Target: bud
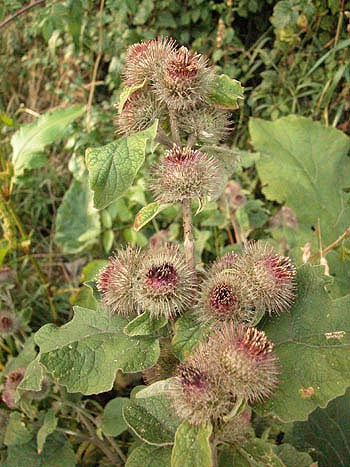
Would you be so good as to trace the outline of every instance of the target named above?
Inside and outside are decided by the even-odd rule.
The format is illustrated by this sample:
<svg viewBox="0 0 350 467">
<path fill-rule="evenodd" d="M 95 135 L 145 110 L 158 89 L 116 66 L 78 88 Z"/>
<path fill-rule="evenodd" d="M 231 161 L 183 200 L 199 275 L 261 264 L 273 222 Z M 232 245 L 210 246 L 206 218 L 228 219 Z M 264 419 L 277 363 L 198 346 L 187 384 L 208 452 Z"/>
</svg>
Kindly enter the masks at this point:
<svg viewBox="0 0 350 467">
<path fill-rule="evenodd" d="M 293 304 L 295 297 L 295 281 L 296 269 L 289 258 L 278 254 L 272 247 L 265 243 L 259 241 L 248 245 L 234 267 L 236 274 L 242 278 L 242 292 L 247 298 L 247 302 L 253 302 L 257 310 L 262 312 L 279 313 L 288 310 Z"/>
<path fill-rule="evenodd" d="M 136 310 L 136 306 L 133 289 L 133 282 L 137 271 L 140 265 L 141 257 L 141 250 L 130 247 L 125 248 L 127 249 L 117 251 L 114 256 L 109 258 L 109 264 L 100 271 L 97 283 L 97 288 L 102 294 L 102 298 L 105 305 L 114 313 L 125 316 L 129 316 L 135 314 Z"/>
<path fill-rule="evenodd" d="M 2 397 L 3 402 L 11 409 L 15 409 L 17 406 L 16 402 L 15 404 L 16 389 L 24 377 L 25 372 L 25 368 L 18 368 L 7 374 L 3 392 Z"/>
<path fill-rule="evenodd" d="M 17 331 L 19 327 L 19 321 L 17 316 L 12 312 L 3 310 L 4 311 L 0 311 L 0 336 L 4 336 L 11 335 L 17 332 Z"/>
<path fill-rule="evenodd" d="M 176 43 L 174 40 L 166 38 L 158 38 L 144 42 L 131 45 L 128 49 L 124 71 L 124 78 L 126 86 L 137 86 L 142 84 L 146 80 L 152 82 L 156 76 L 160 74 L 170 59 L 175 56 Z"/>
<path fill-rule="evenodd" d="M 156 119 L 162 118 L 163 110 L 161 106 L 150 92 L 139 91 L 132 93 L 125 103 L 121 113 L 116 119 L 116 124 L 118 129 L 118 133 L 128 136 L 129 135 L 144 130 L 153 124 Z"/>
<path fill-rule="evenodd" d="M 234 327 L 232 323 L 222 325 L 222 329 L 217 329 L 214 335 L 210 337 L 207 345 L 210 358 L 210 364 L 221 377 L 221 384 L 225 387 L 227 392 L 234 396 L 238 400 L 242 399 L 251 403 L 260 402 L 270 397 L 273 393 L 278 384 L 278 379 L 279 369 L 276 356 L 272 353 L 273 345 L 267 338 L 264 332 L 252 327 L 247 328 L 242 325 Z"/>
<path fill-rule="evenodd" d="M 226 198 L 228 205 L 231 210 L 235 211 L 239 208 L 245 205 L 247 201 L 246 197 L 243 192 L 242 194 L 241 187 L 237 182 L 231 180 L 226 184 L 225 191 Z"/>
<path fill-rule="evenodd" d="M 217 435 L 220 442 L 231 444 L 229 445 L 241 446 L 245 443 L 251 438 L 255 437 L 254 430 L 251 423 L 251 418 L 250 414 L 246 411 L 238 414 L 227 423 L 223 425 Z"/>
<path fill-rule="evenodd" d="M 51 382 L 48 377 L 44 376 L 44 377 L 41 384 L 41 389 L 37 391 L 27 391 L 25 392 L 25 396 L 31 400 L 40 401 L 46 398 L 48 395 L 50 391 L 51 387 Z"/>
<path fill-rule="evenodd" d="M 184 111 L 179 120 L 179 127 L 189 135 L 194 134 L 199 142 L 205 144 L 217 144 L 221 141 L 227 138 L 230 128 L 229 113 L 220 109 L 208 105 Z"/>
<path fill-rule="evenodd" d="M 186 47 L 180 47 L 175 54 L 170 55 L 166 63 L 164 73 L 159 73 L 154 83 L 154 89 L 160 101 L 165 103 L 169 109 L 177 111 L 193 108 L 207 99 L 213 80 L 214 76 L 212 68 L 207 66 L 208 60 L 203 56 L 188 50 Z"/>
<path fill-rule="evenodd" d="M 186 147 L 182 149 L 178 146 L 174 145 L 172 149 L 166 152 L 162 160 L 155 165 L 152 170 L 152 179 L 150 183 L 150 187 L 157 201 L 164 203 L 179 203 L 187 199 L 192 199 L 196 198 L 200 200 L 206 197 L 214 198 L 218 196 L 222 190 L 225 179 L 225 175 L 224 170 L 219 162 L 213 157 L 199 151 Z"/>
<path fill-rule="evenodd" d="M 290 208 L 284 206 L 278 211 L 277 211 L 275 215 L 271 217 L 269 224 L 270 224 L 271 229 L 275 230 L 286 227 L 291 229 L 296 230 L 298 226 L 298 224 L 295 212 Z"/>
<path fill-rule="evenodd" d="M 175 316 L 188 309 L 193 302 L 193 298 L 196 291 L 196 278 L 195 273 L 191 270 L 187 264 L 184 256 L 177 245 L 167 244 L 157 249 L 151 250 L 146 254 L 138 265 L 138 269 L 135 273 L 135 299 L 140 310 L 146 310 L 150 312 L 151 316 L 158 317 L 165 315 L 167 319 L 171 319 Z"/>
</svg>

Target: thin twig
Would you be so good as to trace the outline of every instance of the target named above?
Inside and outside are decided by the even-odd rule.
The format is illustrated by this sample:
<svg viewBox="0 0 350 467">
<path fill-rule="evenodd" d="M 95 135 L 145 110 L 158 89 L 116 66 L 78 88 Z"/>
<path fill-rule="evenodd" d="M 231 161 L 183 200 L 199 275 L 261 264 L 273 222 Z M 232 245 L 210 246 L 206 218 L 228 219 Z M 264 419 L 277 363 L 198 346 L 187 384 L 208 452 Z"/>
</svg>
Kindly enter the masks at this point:
<svg viewBox="0 0 350 467">
<path fill-rule="evenodd" d="M 229 216 L 230 216 L 231 223 L 233 228 L 237 244 L 241 244 L 242 242 L 239 230 L 239 226 L 237 225 L 235 213 L 234 211 L 230 210 Z"/>
<path fill-rule="evenodd" d="M 18 10 L 12 15 L 7 18 L 2 22 L 0 24 L 0 29 L 4 28 L 17 17 L 40 5 L 45 3 L 46 0 L 37 0 L 25 6 Z"/>
<path fill-rule="evenodd" d="M 95 61 L 94 66 L 92 77 L 90 90 L 87 105 L 87 131 L 90 132 L 91 130 L 91 112 L 93 99 L 96 86 L 97 82 L 96 79 L 100 61 L 102 57 L 103 33 L 103 12 L 105 0 L 101 0 L 99 12 L 99 28 L 98 49 L 97 56 Z"/>
<path fill-rule="evenodd" d="M 338 238 L 325 248 L 322 251 L 324 257 L 329 251 L 330 251 L 337 247 L 340 243 L 343 240 L 349 236 L 350 236 L 350 226 L 345 229 L 345 230 Z M 318 252 L 317 254 L 313 254 L 311 257 L 311 259 L 316 259 L 318 256 Z"/>
<path fill-rule="evenodd" d="M 341 0 L 341 4 L 339 14 L 337 28 L 335 37 L 334 42 L 334 47 L 336 46 L 339 40 L 341 29 L 343 23 L 345 6 L 345 0 Z"/>
</svg>

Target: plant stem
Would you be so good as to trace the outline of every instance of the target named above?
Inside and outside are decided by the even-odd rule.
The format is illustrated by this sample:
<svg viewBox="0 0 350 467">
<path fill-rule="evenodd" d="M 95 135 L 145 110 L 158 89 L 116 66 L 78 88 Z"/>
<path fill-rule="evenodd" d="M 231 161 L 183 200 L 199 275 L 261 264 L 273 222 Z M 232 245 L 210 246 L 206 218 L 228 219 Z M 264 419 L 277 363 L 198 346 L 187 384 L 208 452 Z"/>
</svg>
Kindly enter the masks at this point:
<svg viewBox="0 0 350 467">
<path fill-rule="evenodd" d="M 31 9 L 37 6 L 39 6 L 45 3 L 45 0 L 37 0 L 25 6 L 18 10 L 11 16 L 7 18 L 1 23 L 0 24 L 0 29 L 4 28 L 6 26 L 16 18 L 21 15 L 25 13 Z"/>
<path fill-rule="evenodd" d="M 195 269 L 195 244 L 193 234 L 192 214 L 191 209 L 191 199 L 187 199 L 182 202 L 183 221 L 184 237 L 184 245 L 186 260 L 189 265 L 194 272 Z"/>
<path fill-rule="evenodd" d="M 212 467 L 216 467 L 218 466 L 217 449 L 217 444 L 214 439 L 210 444 L 211 444 L 212 460 Z"/>
<path fill-rule="evenodd" d="M 181 140 L 179 130 L 175 113 L 172 109 L 168 109 L 169 111 L 169 117 L 170 121 L 171 131 L 173 142 L 179 146 L 181 146 Z"/>
</svg>

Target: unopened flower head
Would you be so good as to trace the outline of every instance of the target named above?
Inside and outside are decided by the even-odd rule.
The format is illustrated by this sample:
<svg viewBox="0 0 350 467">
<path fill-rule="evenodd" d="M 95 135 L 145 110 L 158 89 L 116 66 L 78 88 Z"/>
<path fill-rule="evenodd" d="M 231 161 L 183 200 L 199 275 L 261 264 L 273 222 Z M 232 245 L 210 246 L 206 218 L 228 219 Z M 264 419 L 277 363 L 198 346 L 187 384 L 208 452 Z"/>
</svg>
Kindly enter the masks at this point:
<svg viewBox="0 0 350 467">
<path fill-rule="evenodd" d="M 121 113 L 116 119 L 117 128 L 119 133 L 126 136 L 144 130 L 154 123 L 155 120 L 162 118 L 163 110 L 161 105 L 150 92 L 146 92 L 139 90 L 131 94 L 125 103 Z"/>
<path fill-rule="evenodd" d="M 229 113 L 223 110 L 208 105 L 204 105 L 194 109 L 186 110 L 182 113 L 179 119 L 179 125 L 182 130 L 189 135 L 192 134 L 196 137 L 198 141 L 204 144 L 217 144 L 221 141 L 227 138 L 230 131 Z"/>
<path fill-rule="evenodd" d="M 288 310 L 293 304 L 295 297 L 295 281 L 296 269 L 289 258 L 276 253 L 272 247 L 261 241 L 249 244 L 245 249 L 240 259 L 236 264 L 236 272 L 241 275 L 244 289 L 244 293 L 250 300 L 254 302 L 257 309 L 263 312 L 278 313 Z"/>
<path fill-rule="evenodd" d="M 167 61 L 164 73 L 157 75 L 154 85 L 155 92 L 161 101 L 165 103 L 169 109 L 176 110 L 181 110 L 194 107 L 197 103 L 205 101 L 207 99 L 213 79 L 213 69 L 207 66 L 208 60 L 203 56 L 188 50 L 186 47 L 181 47 L 177 50 L 175 55 L 171 55 Z"/>
<path fill-rule="evenodd" d="M 7 374 L 3 392 L 2 397 L 3 402 L 11 409 L 16 409 L 17 405 L 15 401 L 16 395 L 16 389 L 24 377 L 26 369 L 24 368 L 18 368 Z"/>
<path fill-rule="evenodd" d="M 186 310 L 191 306 L 196 288 L 196 278 L 194 273 L 187 264 L 184 256 L 177 245 L 167 244 L 157 249 L 149 250 L 139 265 L 136 274 L 135 298 L 140 310 L 148 310 L 153 317 L 158 317 L 164 314 L 168 320 Z"/>
<path fill-rule="evenodd" d="M 252 327 L 247 328 L 243 325 L 235 326 L 231 323 L 229 323 L 216 330 L 215 334 L 210 337 L 207 345 L 213 367 L 222 375 L 222 383 L 227 389 L 231 393 L 238 399 L 246 400 L 251 403 L 256 402 L 261 402 L 271 396 L 278 384 L 278 380 L 279 368 L 277 358 L 272 352 L 273 345 L 267 338 L 264 332 Z"/>
<path fill-rule="evenodd" d="M 0 336 L 12 335 L 12 334 L 16 333 L 19 327 L 19 322 L 18 318 L 14 313 L 9 311 L 3 310 L 4 311 L 0 311 Z"/>
<path fill-rule="evenodd" d="M 137 86 L 142 84 L 145 80 L 152 82 L 154 78 L 162 72 L 171 57 L 175 57 L 176 43 L 174 40 L 166 38 L 158 38 L 143 42 L 134 44 L 130 46 L 127 53 L 124 71 L 124 78 L 126 86 Z"/>
<path fill-rule="evenodd" d="M 251 438 L 255 436 L 254 430 L 251 424 L 251 418 L 250 414 L 246 411 L 238 414 L 227 423 L 223 424 L 217 436 L 220 441 L 225 443 L 232 444 L 237 446 L 241 446 Z"/>
<path fill-rule="evenodd" d="M 109 264 L 100 271 L 97 283 L 98 290 L 102 293 L 103 303 L 110 309 L 112 313 L 116 313 L 120 315 L 129 316 L 136 313 L 136 306 L 133 289 L 133 282 L 137 271 L 140 265 L 141 257 L 141 253 L 139 249 L 128 247 L 126 249 L 117 251 L 114 256 L 109 259 Z"/>
<path fill-rule="evenodd" d="M 188 147 L 182 148 L 175 145 L 172 149 L 166 152 L 165 156 L 152 168 L 152 179 L 150 183 L 150 187 L 157 201 L 164 203 L 174 203 L 181 202 L 187 199 L 192 199 L 196 198 L 201 200 L 206 197 L 214 198 L 218 196 L 222 190 L 225 182 L 225 175 L 224 170 L 220 163 L 213 157 L 199 151 Z"/>
</svg>

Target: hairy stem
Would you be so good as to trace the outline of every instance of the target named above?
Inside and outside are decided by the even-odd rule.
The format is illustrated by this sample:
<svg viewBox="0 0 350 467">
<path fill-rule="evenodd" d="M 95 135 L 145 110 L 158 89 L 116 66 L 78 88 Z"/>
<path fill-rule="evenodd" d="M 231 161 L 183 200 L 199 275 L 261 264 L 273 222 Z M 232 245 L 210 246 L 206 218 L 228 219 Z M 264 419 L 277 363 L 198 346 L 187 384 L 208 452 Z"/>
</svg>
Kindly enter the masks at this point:
<svg viewBox="0 0 350 467">
<path fill-rule="evenodd" d="M 186 260 L 191 269 L 195 270 L 195 244 L 193 234 L 192 214 L 191 209 L 191 202 L 188 198 L 182 202 L 183 221 L 184 237 L 184 248 L 185 252 Z"/>
<path fill-rule="evenodd" d="M 175 113 L 172 109 L 169 109 L 169 115 L 171 131 L 173 142 L 179 146 L 181 146 L 181 141 L 180 134 L 179 130 Z"/>
</svg>

